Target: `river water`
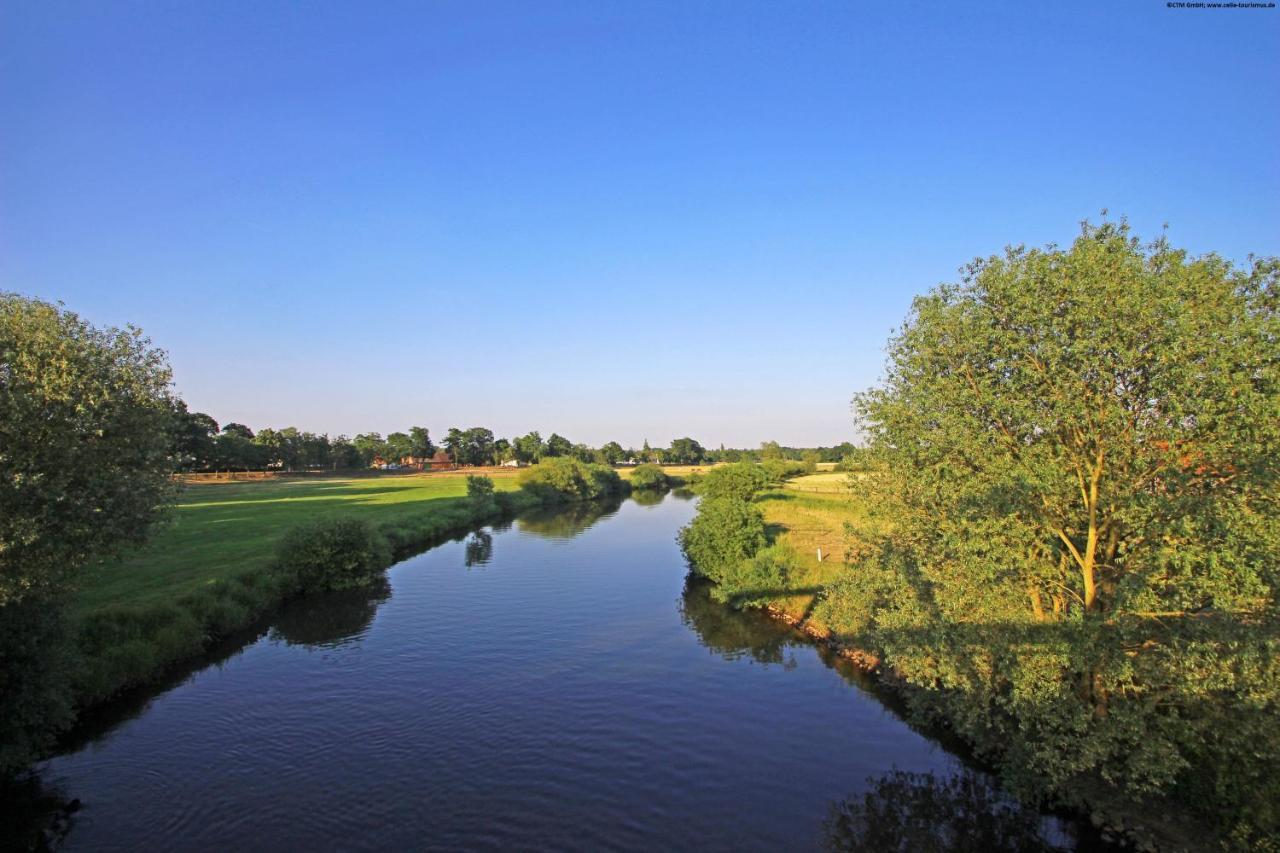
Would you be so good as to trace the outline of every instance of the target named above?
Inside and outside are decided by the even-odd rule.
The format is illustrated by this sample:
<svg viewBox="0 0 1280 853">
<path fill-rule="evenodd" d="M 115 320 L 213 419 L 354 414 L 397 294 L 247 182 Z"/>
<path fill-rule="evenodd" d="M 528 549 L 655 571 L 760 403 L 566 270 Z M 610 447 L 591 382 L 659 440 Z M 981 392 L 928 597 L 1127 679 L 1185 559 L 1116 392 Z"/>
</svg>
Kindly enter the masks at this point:
<svg viewBox="0 0 1280 853">
<path fill-rule="evenodd" d="M 723 609 L 687 578 L 674 534 L 694 513 L 694 502 L 672 495 L 658 502 L 587 505 L 525 518 L 504 529 L 487 528 L 396 565 L 376 591 L 296 601 L 248 641 L 152 697 L 104 721 L 81 745 L 39 767 L 45 788 L 82 803 L 62 844 L 67 850 L 390 850 L 523 849 L 578 850 L 808 850 L 831 844 L 877 846 L 853 823 L 832 820 L 834 805 L 847 801 L 890 806 L 874 823 L 912 822 L 911 809 L 935 809 L 923 822 L 943 825 L 969 806 L 947 801 L 947 780 L 986 781 L 936 742 L 907 726 L 864 678 L 769 619 Z M 1071 827 L 1043 818 L 1037 831 L 1056 843 L 1069 844 Z M 934 776 L 892 777 L 894 770 Z"/>
</svg>

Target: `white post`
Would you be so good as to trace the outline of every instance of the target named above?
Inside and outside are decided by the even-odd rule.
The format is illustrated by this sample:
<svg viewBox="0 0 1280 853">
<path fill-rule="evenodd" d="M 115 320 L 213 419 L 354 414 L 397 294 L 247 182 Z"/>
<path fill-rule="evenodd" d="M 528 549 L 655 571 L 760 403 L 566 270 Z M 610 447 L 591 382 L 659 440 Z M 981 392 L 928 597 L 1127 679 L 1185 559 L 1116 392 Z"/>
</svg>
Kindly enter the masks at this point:
<svg viewBox="0 0 1280 853">
<path fill-rule="evenodd" d="M 818 547 L 817 550 L 817 558 L 819 562 L 822 562 L 822 551 L 820 547 Z"/>
</svg>

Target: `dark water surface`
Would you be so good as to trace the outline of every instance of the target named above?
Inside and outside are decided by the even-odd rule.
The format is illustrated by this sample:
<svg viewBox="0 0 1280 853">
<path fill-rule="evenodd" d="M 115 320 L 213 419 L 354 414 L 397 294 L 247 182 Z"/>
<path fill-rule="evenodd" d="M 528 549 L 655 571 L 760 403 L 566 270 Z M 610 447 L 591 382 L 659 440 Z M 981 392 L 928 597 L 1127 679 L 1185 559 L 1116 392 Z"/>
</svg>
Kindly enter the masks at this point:
<svg viewBox="0 0 1280 853">
<path fill-rule="evenodd" d="M 764 617 L 727 611 L 685 582 L 686 569 L 673 537 L 694 512 L 694 503 L 671 496 L 656 505 L 586 506 L 524 519 L 508 530 L 487 529 L 396 565 L 383 588 L 367 593 L 298 601 L 276 617 L 269 631 L 221 662 L 194 673 L 76 751 L 41 765 L 45 786 L 83 802 L 64 844 L 69 850 L 574 849 L 805 850 L 820 847 L 832 803 L 874 791 L 871 779 L 899 770 L 951 776 L 961 771 L 960 761 L 901 721 L 857 677 Z"/>
</svg>

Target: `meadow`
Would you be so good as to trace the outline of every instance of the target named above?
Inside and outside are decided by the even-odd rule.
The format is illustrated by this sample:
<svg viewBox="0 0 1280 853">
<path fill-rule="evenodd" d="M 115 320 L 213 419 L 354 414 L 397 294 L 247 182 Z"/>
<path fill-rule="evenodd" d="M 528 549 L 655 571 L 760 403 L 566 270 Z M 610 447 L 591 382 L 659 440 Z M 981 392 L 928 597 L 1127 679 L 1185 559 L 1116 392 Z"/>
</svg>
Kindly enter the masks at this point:
<svg viewBox="0 0 1280 853">
<path fill-rule="evenodd" d="M 84 577 L 71 603 L 73 615 L 82 615 L 113 606 L 145 607 L 170 600 L 242 574 L 263 571 L 271 560 L 277 543 L 291 526 L 339 513 L 393 524 L 426 511 L 439 508 L 466 496 L 466 478 L 459 472 L 350 477 L 303 477 L 231 482 L 199 482 L 185 485 L 169 520 L 144 547 L 118 560 L 97 566 Z M 515 490 L 515 469 L 485 469 L 499 491 Z"/>
<path fill-rule="evenodd" d="M 796 619 L 809 620 L 811 628 L 822 629 L 814 620 L 813 606 L 821 589 L 848 571 L 846 562 L 875 537 L 879 522 L 871 518 L 868 508 L 850 489 L 850 474 L 842 472 L 820 470 L 816 473 L 789 479 L 780 487 L 763 492 L 754 499 L 764 515 L 771 542 L 792 548 L 796 555 L 788 585 L 791 591 L 774 599 L 771 606 Z M 818 549 L 822 551 L 822 560 L 818 559 Z"/>
</svg>

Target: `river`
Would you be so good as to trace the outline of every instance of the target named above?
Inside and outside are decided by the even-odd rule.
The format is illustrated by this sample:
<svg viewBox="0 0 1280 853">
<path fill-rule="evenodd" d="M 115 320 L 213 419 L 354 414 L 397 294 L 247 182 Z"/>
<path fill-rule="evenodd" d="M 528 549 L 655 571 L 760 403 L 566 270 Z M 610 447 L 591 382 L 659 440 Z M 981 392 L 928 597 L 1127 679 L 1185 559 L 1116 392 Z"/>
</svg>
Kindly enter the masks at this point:
<svg viewBox="0 0 1280 853">
<path fill-rule="evenodd" d="M 478 531 L 396 565 L 378 590 L 295 601 L 240 644 L 146 699 L 105 715 L 75 747 L 38 768 L 45 789 L 81 802 L 62 844 L 68 850 L 548 849 L 553 850 L 809 850 L 826 844 L 867 844 L 857 822 L 833 820 L 833 808 L 848 799 L 898 810 L 938 808 L 940 826 L 963 810 L 946 795 L 986 780 L 940 744 L 906 725 L 869 680 L 765 616 L 727 611 L 687 578 L 674 534 L 693 515 L 695 502 L 672 495 L 659 501 L 577 506 Z M 1070 847 L 1073 827 L 1045 817 L 1036 824 L 1041 837 Z"/>
</svg>

